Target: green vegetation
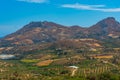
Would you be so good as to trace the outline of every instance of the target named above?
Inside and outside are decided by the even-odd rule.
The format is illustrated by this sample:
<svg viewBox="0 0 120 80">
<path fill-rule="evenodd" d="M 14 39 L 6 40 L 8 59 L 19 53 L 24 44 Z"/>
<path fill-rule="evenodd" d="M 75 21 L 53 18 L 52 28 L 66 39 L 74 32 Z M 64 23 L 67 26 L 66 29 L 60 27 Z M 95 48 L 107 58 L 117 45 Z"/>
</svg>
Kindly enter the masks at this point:
<svg viewBox="0 0 120 80">
<path fill-rule="evenodd" d="M 99 53 L 91 53 L 91 50 L 90 52 L 74 53 L 76 52 L 71 50 L 71 53 L 69 54 L 57 54 L 57 52 L 53 50 L 51 50 L 47 49 L 49 50 L 36 51 L 25 56 L 23 59 L 19 60 L 0 60 L 0 79 L 7 80 L 120 80 L 120 75 L 119 77 L 120 71 L 120 59 L 118 54 L 116 54 L 120 51 L 117 49 L 114 50 L 115 53 L 114 54 L 106 52 L 103 53 L 102 52 L 99 51 Z M 49 61 L 52 60 L 52 63 L 46 66 L 40 66 L 36 64 L 43 62 L 42 63 L 44 64 L 45 61 Z M 70 66 L 76 66 L 79 68 L 77 69 L 71 68 Z M 106 57 L 110 55 L 113 55 L 113 57 L 108 58 Z M 65 50 L 66 52 L 68 51 L 66 50 Z M 45 54 L 46 53 L 48 54 Z"/>
<path fill-rule="evenodd" d="M 47 49 L 35 50 L 27 52 L 26 52 L 25 56 L 22 55 L 23 57 L 17 60 L 0 60 L 0 80 L 41 80 L 120 80 L 120 75 L 119 77 L 120 71 L 120 49 L 118 48 L 108 48 L 102 49 L 96 48 L 98 49 L 92 48 L 93 49 L 84 48 L 78 49 L 80 48 L 72 48 L 74 49 L 68 48 L 57 49 L 53 48 L 45 48 Z M 77 68 L 73 68 L 73 67 L 79 67 Z M 74 66 L 72 67 L 69 66 Z M 67 47 L 67 44 L 66 45 Z"/>
<path fill-rule="evenodd" d="M 34 63 L 39 61 L 39 59 L 22 59 L 21 62 L 30 63 Z"/>
</svg>

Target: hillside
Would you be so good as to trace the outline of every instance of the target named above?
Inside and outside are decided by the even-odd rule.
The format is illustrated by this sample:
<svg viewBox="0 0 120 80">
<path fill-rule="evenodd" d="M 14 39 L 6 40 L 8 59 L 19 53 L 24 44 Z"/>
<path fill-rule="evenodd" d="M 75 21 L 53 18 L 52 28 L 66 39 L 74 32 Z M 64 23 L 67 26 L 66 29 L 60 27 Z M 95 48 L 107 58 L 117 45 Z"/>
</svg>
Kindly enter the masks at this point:
<svg viewBox="0 0 120 80">
<path fill-rule="evenodd" d="M 50 49 L 52 48 L 57 49 L 55 48 L 72 49 L 85 49 L 89 50 L 92 49 L 96 49 L 101 48 L 99 49 L 112 48 L 116 48 L 120 46 L 119 44 L 120 42 L 119 38 L 120 34 L 120 23 L 113 18 L 114 17 L 109 17 L 100 21 L 94 25 L 88 28 L 84 28 L 76 25 L 74 26 L 65 26 L 52 22 L 45 21 L 41 22 L 31 22 L 19 30 L 13 33 L 8 35 L 1 39 L 0 40 L 0 53 L 14 54 L 23 54 L 31 51 L 45 49 L 50 48 Z"/>
<path fill-rule="evenodd" d="M 100 40 L 104 39 L 105 40 L 109 39 L 110 38 L 114 40 L 119 40 L 120 32 L 120 23 L 115 20 L 115 18 L 111 17 L 107 17 L 109 18 L 104 19 L 92 26 L 88 28 L 85 28 L 77 26 L 73 26 L 69 27 L 70 26 L 65 26 L 51 22 L 43 21 L 45 22 L 32 22 L 26 25 L 21 29 L 17 31 L 16 32 L 6 36 L 0 40 L 0 46 L 8 46 L 12 45 L 10 46 L 17 45 L 27 45 L 39 43 L 52 42 L 59 40 L 69 39 L 73 39 L 88 38 L 92 38 Z"/>
<path fill-rule="evenodd" d="M 65 26 L 51 22 L 46 21 L 40 22 L 32 22 L 26 25 L 22 28 L 19 30 L 0 39 L 0 79 L 7 80 L 120 80 L 120 75 L 119 77 L 120 71 L 120 23 L 116 21 L 114 17 L 109 17 L 105 19 L 104 19 L 92 26 L 88 28 L 84 28 L 76 25 L 74 26 Z"/>
</svg>

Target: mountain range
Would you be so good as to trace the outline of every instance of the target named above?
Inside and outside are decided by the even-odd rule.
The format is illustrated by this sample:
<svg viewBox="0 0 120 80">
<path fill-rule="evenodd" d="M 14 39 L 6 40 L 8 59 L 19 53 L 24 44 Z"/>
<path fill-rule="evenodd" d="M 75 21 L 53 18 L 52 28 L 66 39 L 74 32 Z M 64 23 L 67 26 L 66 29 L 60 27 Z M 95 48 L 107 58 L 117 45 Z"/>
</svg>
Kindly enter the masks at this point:
<svg viewBox="0 0 120 80">
<path fill-rule="evenodd" d="M 120 45 L 120 23 L 113 17 L 109 17 L 102 20 L 90 27 L 86 28 L 80 26 L 74 25 L 76 26 L 66 26 L 62 25 L 52 22 L 45 21 L 41 22 L 31 22 L 19 30 L 0 39 L 0 48 L 2 52 L 0 53 L 6 53 L 10 51 L 13 53 L 17 53 L 18 51 L 20 52 L 24 50 L 24 51 L 28 51 L 38 49 L 42 46 L 41 45 L 45 47 L 54 46 L 60 45 L 61 47 L 65 47 L 67 46 L 63 44 L 65 43 L 70 46 L 71 45 L 78 45 L 73 47 L 79 48 L 83 46 L 88 47 L 93 47 L 89 45 L 96 44 L 96 43 L 93 42 L 97 42 L 98 47 L 104 46 L 105 47 L 119 47 Z M 9 51 L 8 51 L 7 47 L 10 47 Z M 93 46 L 96 47 L 95 45 Z M 86 41 L 83 41 L 84 40 Z M 93 44 L 90 44 L 91 43 Z M 64 45 L 61 45 L 62 44 Z M 4 48 L 6 49 L 3 49 Z"/>
<path fill-rule="evenodd" d="M 24 45 L 37 43 L 52 42 L 59 40 L 70 39 L 74 39 L 89 38 L 93 38 L 102 40 L 103 39 L 108 39 L 110 38 L 115 39 L 119 39 L 120 35 L 120 24 L 119 22 L 114 19 L 116 18 L 110 17 L 107 18 L 100 21 L 94 25 L 88 28 L 81 27 L 76 25 L 77 26 L 65 26 L 58 24 L 57 24 L 53 22 L 43 21 L 45 22 L 31 22 L 23 27 L 23 28 L 11 34 L 6 36 L 0 40 L 0 44 L 1 46 L 10 45 Z"/>
</svg>

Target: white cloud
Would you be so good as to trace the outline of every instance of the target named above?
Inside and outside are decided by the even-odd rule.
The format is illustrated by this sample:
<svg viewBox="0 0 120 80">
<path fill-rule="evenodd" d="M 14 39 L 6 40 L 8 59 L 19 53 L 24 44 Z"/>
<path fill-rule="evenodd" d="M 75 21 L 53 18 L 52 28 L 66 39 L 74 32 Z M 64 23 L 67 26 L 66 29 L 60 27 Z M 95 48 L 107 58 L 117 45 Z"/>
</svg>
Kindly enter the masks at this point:
<svg viewBox="0 0 120 80">
<path fill-rule="evenodd" d="M 77 4 L 64 4 L 60 7 L 69 8 L 77 9 L 84 10 L 91 10 L 96 11 L 109 12 L 120 12 L 120 8 L 105 8 L 105 5 L 87 5 L 81 4 L 75 3 Z"/>
<path fill-rule="evenodd" d="M 18 0 L 16 1 L 20 1 L 32 3 L 44 3 L 48 1 L 46 0 Z"/>
</svg>

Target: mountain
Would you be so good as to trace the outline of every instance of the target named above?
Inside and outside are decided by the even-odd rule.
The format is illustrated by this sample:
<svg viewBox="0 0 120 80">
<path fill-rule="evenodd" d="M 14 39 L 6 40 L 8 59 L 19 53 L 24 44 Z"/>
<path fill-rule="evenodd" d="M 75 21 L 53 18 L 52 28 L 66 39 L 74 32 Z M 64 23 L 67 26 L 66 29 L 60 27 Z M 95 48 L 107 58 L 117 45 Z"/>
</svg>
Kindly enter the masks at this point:
<svg viewBox="0 0 120 80">
<path fill-rule="evenodd" d="M 9 35 L 8 35 L 1 40 L 1 44 L 3 44 L 3 46 L 9 45 L 21 45 L 32 44 L 37 43 L 52 42 L 58 40 L 69 39 L 73 37 L 75 33 L 81 30 L 81 31 L 84 30 L 80 27 L 75 28 L 77 27 L 76 26 L 68 27 L 58 24 L 51 22 L 43 21 L 45 22 L 32 22 L 27 25 L 26 25 L 21 29 L 17 31 L 16 32 Z M 4 44 L 5 42 L 5 45 Z"/>
<path fill-rule="evenodd" d="M 0 69 L 2 73 L 0 76 L 1 80 L 3 79 L 10 80 L 32 80 L 66 80 L 66 78 L 69 80 L 120 80 L 120 76 L 118 76 L 120 71 L 120 37 L 119 39 L 120 33 L 120 23 L 116 21 L 114 17 L 109 17 L 105 19 L 104 19 L 92 26 L 88 28 L 84 28 L 80 26 L 76 25 L 72 26 L 65 26 L 52 22 L 45 21 L 41 22 L 31 22 L 19 30 L 0 39 Z M 106 74 L 106 73 L 110 73 L 111 74 Z"/>
<path fill-rule="evenodd" d="M 7 42 L 8 44 L 10 43 L 12 45 L 20 45 L 31 44 L 41 42 L 50 42 L 54 41 L 59 38 L 64 38 L 63 34 L 66 32 L 69 32 L 67 28 L 67 27 L 51 22 L 43 21 L 45 22 L 32 22 L 27 25 L 26 25 L 21 29 L 17 31 L 16 32 L 9 35 L 2 39 L 2 42 Z M 65 37 L 70 37 L 68 36 L 70 35 L 67 33 L 65 34 L 68 34 L 68 35 L 64 35 L 66 36 Z"/>
<path fill-rule="evenodd" d="M 22 46 L 35 44 L 42 43 L 50 42 L 54 42 L 60 40 L 73 39 L 90 38 L 94 38 L 100 40 L 106 39 L 107 41 L 110 37 L 111 39 L 115 39 L 119 40 L 120 34 L 120 24 L 119 22 L 114 19 L 116 18 L 110 17 L 107 18 L 100 21 L 94 25 L 88 28 L 84 28 L 76 25 L 74 26 L 65 26 L 58 24 L 57 24 L 53 22 L 44 21 L 42 22 L 31 22 L 23 27 L 23 28 L 1 39 L 0 40 L 0 46 L 11 46 L 18 45 L 16 46 L 22 45 Z"/>
<path fill-rule="evenodd" d="M 89 29 L 89 33 L 92 37 L 100 39 L 101 38 L 102 39 L 110 37 L 114 38 L 118 38 L 120 35 L 120 23 L 119 22 L 114 19 L 116 18 L 111 17 L 107 17 L 109 18 L 104 19 L 96 24 L 90 27 Z"/>
</svg>

